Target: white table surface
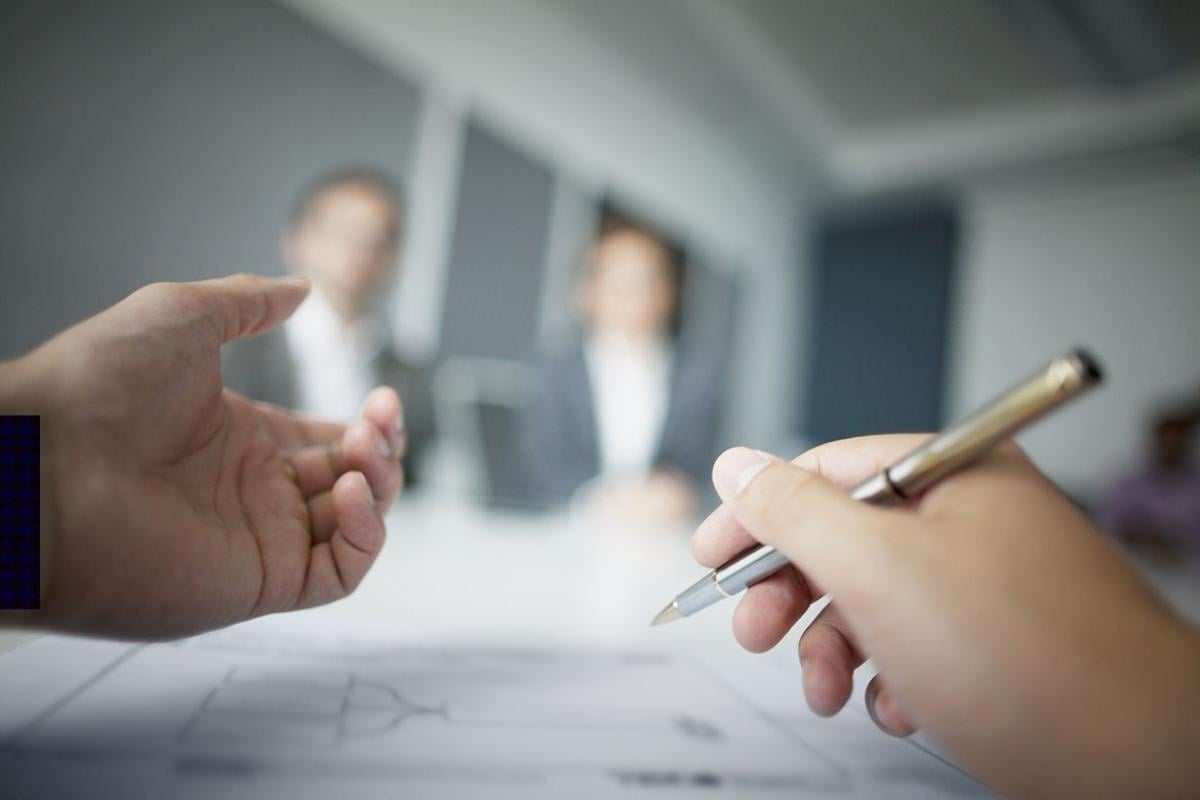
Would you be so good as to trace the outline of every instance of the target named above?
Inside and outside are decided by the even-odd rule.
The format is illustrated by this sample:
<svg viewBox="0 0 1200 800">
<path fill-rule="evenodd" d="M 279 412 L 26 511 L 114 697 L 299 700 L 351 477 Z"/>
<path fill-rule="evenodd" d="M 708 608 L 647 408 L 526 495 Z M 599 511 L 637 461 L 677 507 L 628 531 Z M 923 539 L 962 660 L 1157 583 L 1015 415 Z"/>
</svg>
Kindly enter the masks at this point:
<svg viewBox="0 0 1200 800">
<path fill-rule="evenodd" d="M 376 565 L 355 594 L 341 602 L 293 616 L 323 624 L 338 621 L 385 629 L 396 636 L 417 641 L 645 648 L 739 653 L 729 628 L 734 602 L 720 604 L 695 617 L 652 628 L 649 622 L 677 592 L 704 574 L 687 549 L 691 527 L 674 530 L 635 530 L 588 520 L 565 512 L 544 514 L 487 510 L 458 498 L 406 497 L 388 516 L 388 541 Z M 798 630 L 766 658 L 794 667 Z"/>
<path fill-rule="evenodd" d="M 456 642 L 550 642 L 558 644 L 680 646 L 735 647 L 728 629 L 733 603 L 722 604 L 697 617 L 652 629 L 648 622 L 675 593 L 704 573 L 688 553 L 689 528 L 667 531 L 628 530 L 589 522 L 566 512 L 543 513 L 486 510 L 473 501 L 443 496 L 408 495 L 397 502 L 387 517 L 388 538 L 383 552 L 355 594 L 337 604 L 290 614 L 299 625 L 309 620 L 381 627 L 407 638 Z M 27 631 L 0 631 L 0 652 L 37 637 Z"/>
<path fill-rule="evenodd" d="M 800 632 L 819 609 L 812 609 L 779 647 L 761 657 L 742 652 L 733 641 L 729 628 L 734 602 L 723 603 L 689 619 L 652 629 L 648 622 L 676 592 L 704 573 L 688 554 L 688 530 L 650 531 L 600 524 L 561 513 L 544 515 L 487 511 L 474 504 L 443 496 L 411 496 L 398 503 L 388 516 L 388 541 L 380 558 L 354 596 L 328 606 L 276 617 L 270 624 L 298 631 L 345 631 L 350 637 L 375 629 L 393 640 L 450 645 L 547 648 L 584 647 L 657 650 L 752 660 L 796 672 L 795 648 Z M 1176 607 L 1195 620 L 1200 620 L 1200 570 L 1194 562 L 1175 566 L 1139 562 L 1139 567 Z M 12 631 L 0 635 L 0 651 L 20 646 L 37 635 Z M 861 708 L 863 691 L 871 666 L 860 669 L 852 704 Z"/>
<path fill-rule="evenodd" d="M 694 617 L 652 629 L 648 622 L 675 593 L 704 573 L 688 553 L 689 528 L 668 531 L 634 530 L 591 521 L 563 512 L 545 514 L 488 510 L 471 501 L 449 495 L 413 495 L 402 498 L 387 516 L 388 539 L 382 555 L 354 595 L 335 604 L 290 615 L 300 625 L 307 620 L 379 627 L 408 639 L 471 643 L 537 643 L 701 648 L 712 651 L 737 649 L 729 630 L 734 602 L 722 603 Z M 1184 615 L 1200 623 L 1200 561 L 1166 564 L 1134 559 L 1135 567 Z M 818 611 L 813 608 L 782 644 L 766 656 L 792 669 L 799 632 Z M 37 638 L 36 632 L 0 631 L 0 653 Z"/>
<path fill-rule="evenodd" d="M 298 625 L 307 620 L 379 627 L 408 639 L 471 643 L 535 643 L 700 648 L 711 651 L 737 649 L 729 630 L 734 601 L 720 604 L 695 617 L 651 629 L 649 622 L 674 593 L 704 573 L 688 553 L 689 528 L 670 531 L 631 530 L 586 520 L 563 512 L 545 514 L 487 510 L 473 502 L 449 495 L 411 495 L 400 500 L 387 516 L 388 540 L 381 556 L 355 594 L 333 605 L 291 614 Z M 1200 623 L 1200 562 L 1190 561 L 1171 565 L 1134 559 L 1135 567 L 1184 615 Z M 813 608 L 790 635 L 766 657 L 793 669 L 799 632 L 817 612 Z M 0 653 L 37 638 L 36 632 L 0 631 Z"/>
</svg>

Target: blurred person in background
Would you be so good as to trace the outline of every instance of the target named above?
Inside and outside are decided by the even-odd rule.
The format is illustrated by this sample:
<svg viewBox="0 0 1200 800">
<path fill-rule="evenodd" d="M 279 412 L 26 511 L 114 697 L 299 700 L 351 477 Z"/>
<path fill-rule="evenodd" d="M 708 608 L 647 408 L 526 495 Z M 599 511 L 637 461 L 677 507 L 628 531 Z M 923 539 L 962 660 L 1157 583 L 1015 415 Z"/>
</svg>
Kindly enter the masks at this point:
<svg viewBox="0 0 1200 800">
<path fill-rule="evenodd" d="M 281 257 L 288 271 L 311 280 L 313 291 L 283 326 L 253 339 L 241 340 L 226 347 L 222 356 L 222 372 L 227 385 L 246 396 L 342 423 L 358 416 L 370 389 L 378 384 L 394 388 L 403 399 L 409 446 L 404 468 L 410 484 L 415 477 L 413 468 L 433 434 L 433 414 L 426 366 L 402 359 L 392 347 L 388 325 L 378 311 L 395 268 L 403 227 L 402 195 L 395 182 L 383 173 L 368 169 L 348 169 L 321 177 L 297 198 L 287 230 L 281 238 Z"/>
<path fill-rule="evenodd" d="M 595 513 L 651 526 L 672 526 L 695 514 L 700 488 L 708 483 L 719 411 L 718 378 L 714 362 L 682 346 L 678 335 L 684 272 L 682 255 L 654 231 L 613 214 L 604 220 L 586 261 L 577 296 L 582 333 L 565 348 L 542 359 L 525 435 L 535 496 L 564 500 L 574 497 Z"/>
<path fill-rule="evenodd" d="M 1120 479 L 1103 498 L 1098 510 L 1098 523 L 1124 543 L 1141 551 L 1169 559 L 1177 558 L 1189 552 L 1200 552 L 1200 468 L 1194 463 L 1190 447 L 1200 419 L 1200 400 L 1159 414 L 1153 422 L 1146 461 L 1142 466 Z"/>
</svg>

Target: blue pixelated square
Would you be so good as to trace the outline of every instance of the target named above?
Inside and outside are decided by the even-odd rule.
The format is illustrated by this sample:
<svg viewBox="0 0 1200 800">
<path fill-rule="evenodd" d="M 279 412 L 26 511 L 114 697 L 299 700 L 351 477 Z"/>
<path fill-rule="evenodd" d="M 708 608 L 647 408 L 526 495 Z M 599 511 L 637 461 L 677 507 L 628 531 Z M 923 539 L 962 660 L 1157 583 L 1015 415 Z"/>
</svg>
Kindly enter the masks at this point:
<svg viewBox="0 0 1200 800">
<path fill-rule="evenodd" d="M 0 609 L 37 609 L 40 601 L 40 418 L 36 416 L 0 416 Z"/>
</svg>

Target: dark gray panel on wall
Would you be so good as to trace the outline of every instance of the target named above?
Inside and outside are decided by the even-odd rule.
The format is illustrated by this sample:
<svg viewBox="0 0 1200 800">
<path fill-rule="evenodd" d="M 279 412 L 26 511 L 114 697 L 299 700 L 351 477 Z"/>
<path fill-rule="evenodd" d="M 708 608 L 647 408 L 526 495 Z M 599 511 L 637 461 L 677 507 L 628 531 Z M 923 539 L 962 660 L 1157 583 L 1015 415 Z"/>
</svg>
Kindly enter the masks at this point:
<svg viewBox="0 0 1200 800">
<path fill-rule="evenodd" d="M 553 183 L 551 171 L 476 124 L 470 123 L 466 135 L 442 326 L 442 350 L 444 354 L 513 358 L 526 357 L 536 349 Z"/>
<path fill-rule="evenodd" d="M 735 407 L 735 385 L 726 378 L 736 327 L 740 318 L 741 291 L 739 281 L 732 273 L 710 267 L 706 259 L 691 257 L 687 266 L 681 334 L 683 344 L 702 353 L 716 365 L 720 375 L 721 408 L 726 410 Z M 727 445 L 728 412 L 722 411 L 716 438 L 719 449 Z"/>
<path fill-rule="evenodd" d="M 0 332 L 0 357 L 20 352 L 68 324 L 102 308 L 145 282 L 211 277 L 235 271 L 278 272 L 278 237 L 294 193 L 317 173 L 348 164 L 377 164 L 403 179 L 408 168 L 418 97 L 417 90 L 274 3 L 245 0 L 119 0 L 9 0 L 0 7 Z"/>
<path fill-rule="evenodd" d="M 711 267 L 699 258 L 691 257 L 687 265 L 682 309 L 681 334 L 687 345 L 704 349 L 714 360 L 724 364 L 733 339 L 738 297 L 738 283 L 734 276 Z"/>
<path fill-rule="evenodd" d="M 811 374 L 807 377 L 808 419 L 801 432 L 817 441 L 881 432 L 934 430 L 942 424 L 948 325 L 956 249 L 957 222 L 953 212 L 940 208 L 874 214 L 869 217 L 831 222 L 819 229 L 816 242 L 815 319 Z"/>
</svg>

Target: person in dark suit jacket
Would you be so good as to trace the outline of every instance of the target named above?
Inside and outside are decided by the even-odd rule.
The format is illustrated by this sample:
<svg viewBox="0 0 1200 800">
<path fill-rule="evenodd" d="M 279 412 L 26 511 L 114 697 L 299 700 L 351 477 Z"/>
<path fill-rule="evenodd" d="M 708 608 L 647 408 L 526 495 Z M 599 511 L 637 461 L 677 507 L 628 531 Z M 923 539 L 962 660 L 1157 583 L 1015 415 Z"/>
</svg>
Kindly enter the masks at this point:
<svg viewBox="0 0 1200 800">
<path fill-rule="evenodd" d="M 714 361 L 682 345 L 677 337 L 683 266 L 679 254 L 656 233 L 621 218 L 605 221 L 587 259 L 578 295 L 583 334 L 541 360 L 526 427 L 526 448 L 533 494 L 562 501 L 575 497 L 607 516 L 619 516 L 656 524 L 675 524 L 691 516 L 709 480 L 719 416 L 719 378 Z"/>
<path fill-rule="evenodd" d="M 392 347 L 385 323 L 372 311 L 394 268 L 402 229 L 402 208 L 399 190 L 387 176 L 371 170 L 352 169 L 322 177 L 299 197 L 281 243 L 282 258 L 289 271 L 308 278 L 313 284 L 311 294 L 284 325 L 261 336 L 232 343 L 222 351 L 222 372 L 227 386 L 249 397 L 335 421 L 354 419 L 373 385 L 393 387 L 401 397 L 408 452 L 404 465 L 409 483 L 414 479 L 413 469 L 433 434 L 432 402 L 426 365 L 401 358 Z"/>
</svg>

